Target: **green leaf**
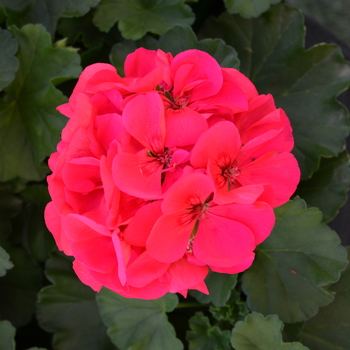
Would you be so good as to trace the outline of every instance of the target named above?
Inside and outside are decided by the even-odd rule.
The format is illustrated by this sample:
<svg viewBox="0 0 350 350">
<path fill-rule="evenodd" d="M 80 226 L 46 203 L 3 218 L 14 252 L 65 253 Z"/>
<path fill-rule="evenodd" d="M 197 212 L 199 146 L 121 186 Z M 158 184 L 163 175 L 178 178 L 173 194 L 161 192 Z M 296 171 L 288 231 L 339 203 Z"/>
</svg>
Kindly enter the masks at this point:
<svg viewBox="0 0 350 350">
<path fill-rule="evenodd" d="M 3 245 L 9 254 L 14 266 L 5 276 L 0 278 L 0 298 L 1 302 L 0 315 L 0 319 L 7 319 L 16 327 L 24 325 L 30 321 L 34 312 L 37 294 L 41 286 L 42 273 L 41 269 L 29 255 L 22 248 L 16 247 L 12 247 L 8 245 Z"/>
<path fill-rule="evenodd" d="M 13 264 L 10 260 L 10 257 L 8 253 L 0 246 L 0 277 L 3 277 L 6 273 L 6 271 L 11 269 L 12 267 L 13 269 Z"/>
<path fill-rule="evenodd" d="M 93 7 L 97 5 L 100 0 L 23 0 L 18 0 L 14 1 L 10 0 L 0 0 L 0 6 L 5 6 L 5 12 L 8 18 L 8 23 L 20 27 L 30 23 L 41 24 L 45 27 L 50 34 L 54 37 L 57 22 L 60 17 L 77 17 L 85 14 Z"/>
<path fill-rule="evenodd" d="M 138 41 L 125 40 L 114 45 L 111 52 L 111 62 L 116 67 L 119 74 L 124 75 L 124 63 L 126 56 L 133 52 L 139 47 L 143 47 L 150 50 L 160 49 L 166 52 L 170 52 L 174 55 L 186 50 L 192 49 L 196 49 L 204 51 L 208 53 L 214 57 L 222 67 L 239 68 L 239 62 L 236 51 L 231 47 L 227 45 L 220 39 L 206 39 L 198 41 L 196 36 L 190 27 L 186 27 L 176 26 L 162 35 L 158 41 L 149 36 L 146 36 Z M 181 37 L 181 41 L 177 39 Z"/>
<path fill-rule="evenodd" d="M 320 167 L 314 174 L 311 179 L 301 182 L 298 187 L 297 194 L 303 198 L 307 203 L 309 207 L 316 206 L 323 212 L 323 222 L 330 222 L 337 214 L 339 209 L 345 204 L 350 183 L 350 179 L 349 156 L 346 150 L 337 157 L 321 159 Z"/>
<path fill-rule="evenodd" d="M 95 292 L 90 288 L 83 284 L 75 275 L 72 269 L 72 263 L 70 259 L 66 257 L 61 253 L 53 253 L 51 258 L 47 262 L 45 271 L 48 278 L 54 285 L 46 287 L 40 291 L 38 299 L 37 318 L 39 323 L 42 328 L 49 332 L 54 332 L 53 343 L 54 349 L 61 350 L 74 350 L 89 349 L 110 350 L 114 349 L 106 333 L 106 328 L 101 320 L 95 298 Z"/>
<path fill-rule="evenodd" d="M 321 157 L 334 157 L 345 149 L 345 139 L 349 132 L 348 114 L 345 108 L 337 102 L 335 97 L 350 85 L 350 66 L 344 60 L 340 49 L 334 45 L 320 44 L 308 50 L 304 50 L 304 40 L 305 32 L 302 15 L 299 11 L 281 4 L 275 6 L 258 18 L 248 20 L 236 15 L 224 14 L 218 19 L 212 19 L 207 22 L 201 34 L 202 37 L 219 37 L 237 50 L 241 65 L 241 71 L 253 81 L 261 94 L 272 93 L 275 98 L 276 105 L 284 109 L 289 117 L 294 131 L 295 143 L 294 153 L 298 160 L 302 173 L 302 179 L 308 179 L 318 167 Z"/>
<path fill-rule="evenodd" d="M 218 307 L 210 306 L 209 309 L 210 312 L 216 320 L 221 321 L 227 321 L 232 325 L 239 320 L 241 320 L 250 312 L 247 306 L 245 301 L 241 297 L 241 293 L 235 289 L 231 292 L 230 298 L 224 306 Z"/>
<path fill-rule="evenodd" d="M 282 334 L 283 324 L 276 315 L 268 315 L 266 318 L 258 313 L 254 312 L 251 314 L 247 315 L 244 321 L 237 322 L 232 332 L 231 345 L 237 350 L 305 350 L 309 349 L 297 342 L 289 343 L 284 343 L 282 339 Z"/>
<path fill-rule="evenodd" d="M 49 253 L 55 245 L 52 235 L 48 230 L 45 224 L 43 214 L 46 204 L 51 200 L 47 189 L 47 185 L 36 184 L 27 186 L 25 190 L 21 194 L 23 201 L 23 208 L 19 219 L 23 225 L 22 232 L 22 238 L 24 247 L 26 248 L 37 261 L 43 262 L 47 260 Z"/>
<path fill-rule="evenodd" d="M 222 331 L 218 326 L 211 326 L 208 317 L 205 317 L 202 312 L 198 312 L 189 320 L 190 329 L 187 333 L 186 337 L 189 342 L 189 350 L 230 350 L 230 332 L 226 330 Z"/>
<path fill-rule="evenodd" d="M 22 203 L 20 199 L 12 194 L 12 186 L 9 184 L 0 184 L 0 241 L 0 245 L 7 241 L 7 240 L 11 234 L 12 230 L 12 224 L 11 219 L 18 215 L 20 211 Z"/>
<path fill-rule="evenodd" d="M 18 68 L 18 61 L 15 55 L 17 51 L 18 47 L 17 41 L 13 37 L 7 30 L 0 29 L 0 50 L 1 54 L 0 59 L 0 92 L 5 87 L 9 85 L 14 78 L 16 72 Z"/>
<path fill-rule="evenodd" d="M 321 223 L 322 213 L 316 208 L 306 208 L 306 203 L 299 197 L 274 210 L 277 220 L 271 235 L 258 247 L 255 260 L 251 268 L 244 272 L 242 282 L 242 288 L 248 297 L 248 305 L 251 310 L 260 312 L 264 314 L 277 314 L 283 322 L 292 323 L 304 321 L 312 317 L 318 312 L 318 308 L 329 304 L 334 298 L 333 293 L 326 290 L 322 287 L 335 282 L 340 278 L 340 271 L 344 269 L 347 263 L 346 251 L 340 244 L 340 240 L 337 234 L 326 225 Z"/>
<path fill-rule="evenodd" d="M 342 275 L 339 281 L 330 287 L 331 290 L 336 293 L 335 300 L 329 305 L 320 309 L 319 313 L 313 318 L 306 322 L 301 335 L 302 342 L 313 350 L 346 350 L 350 349 L 350 340 L 349 336 L 350 332 L 350 266 L 348 265 L 347 269 L 343 271 Z M 350 247 L 347 247 L 348 257 L 350 257 Z"/>
<path fill-rule="evenodd" d="M 257 17 L 269 9 L 271 5 L 281 2 L 281 0 L 224 0 L 226 8 L 227 8 L 228 12 L 236 14 L 240 14 L 241 16 L 246 18 Z"/>
<path fill-rule="evenodd" d="M 198 291 L 190 291 L 190 294 L 194 297 L 201 303 L 205 304 L 212 302 L 216 307 L 224 306 L 229 299 L 231 294 L 232 289 L 234 288 L 237 282 L 237 275 L 232 275 L 221 273 L 211 272 L 208 276 L 205 281 L 209 291 L 209 295 L 204 294 Z"/>
<path fill-rule="evenodd" d="M 168 31 L 159 38 L 159 48 L 166 52 L 170 52 L 174 55 L 186 50 L 193 49 L 201 50 L 207 52 L 217 60 L 221 67 L 238 68 L 239 66 L 239 60 L 237 56 L 237 53 L 234 48 L 228 45 L 220 39 L 205 39 L 198 42 L 196 35 L 190 27 L 184 27 L 176 26 Z"/>
<path fill-rule="evenodd" d="M 152 350 L 156 349 L 169 350 L 179 350 L 183 349 L 183 345 L 176 337 L 173 326 L 168 322 L 166 312 L 173 311 L 178 303 L 178 297 L 174 294 L 168 294 L 158 299 L 152 300 L 129 299 L 121 296 L 108 289 L 103 288 L 99 294 L 97 294 L 97 299 L 102 319 L 108 328 L 108 333 L 114 344 L 122 350 L 132 349 L 135 350 Z"/>
<path fill-rule="evenodd" d="M 41 180 L 45 175 L 47 171 L 42 162 L 55 148 L 59 140 L 61 131 L 67 119 L 55 110 L 58 105 L 66 102 L 66 98 L 54 87 L 53 83 L 58 83 L 73 77 L 77 77 L 80 71 L 79 60 L 79 55 L 65 48 L 52 48 L 50 36 L 41 25 L 27 25 L 20 30 L 13 26 L 11 30 L 19 44 L 18 56 L 20 65 L 15 78 L 11 84 L 4 89 L 7 94 L 0 104 L 0 181 L 6 181 L 18 177 L 28 180 Z"/>
<path fill-rule="evenodd" d="M 124 38 L 135 40 L 142 38 L 148 31 L 154 34 L 163 34 L 171 28 L 177 25 L 191 25 L 194 21 L 194 16 L 190 7 L 184 4 L 183 0 L 165 0 L 161 1 L 155 0 L 102 0 L 98 6 L 94 15 L 94 24 L 102 31 L 108 32 L 114 24 L 118 22 L 118 26 Z"/>
<path fill-rule="evenodd" d="M 15 343 L 14 339 L 16 331 L 9 321 L 5 320 L 4 321 L 0 321 L 0 350 L 15 350 Z"/>
</svg>

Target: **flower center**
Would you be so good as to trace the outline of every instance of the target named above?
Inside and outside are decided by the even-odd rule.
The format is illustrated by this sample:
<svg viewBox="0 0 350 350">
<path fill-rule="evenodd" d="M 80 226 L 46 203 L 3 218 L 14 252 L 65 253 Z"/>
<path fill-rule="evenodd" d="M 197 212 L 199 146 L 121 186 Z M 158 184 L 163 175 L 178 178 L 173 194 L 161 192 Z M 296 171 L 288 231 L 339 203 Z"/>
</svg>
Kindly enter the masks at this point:
<svg viewBox="0 0 350 350">
<path fill-rule="evenodd" d="M 166 108 L 171 108 L 175 110 L 181 109 L 187 106 L 189 101 L 190 95 L 185 95 L 181 97 L 179 96 L 174 97 L 171 92 L 172 91 L 167 90 L 165 86 L 160 84 L 156 88 L 156 90 L 160 92 L 166 99 L 163 99 Z"/>
<path fill-rule="evenodd" d="M 221 175 L 225 178 L 225 182 L 227 182 L 228 187 L 228 191 L 232 190 L 231 189 L 231 186 L 236 184 L 236 178 L 239 174 L 240 176 L 241 171 L 238 167 L 237 165 L 232 165 L 222 169 L 222 173 Z"/>
</svg>

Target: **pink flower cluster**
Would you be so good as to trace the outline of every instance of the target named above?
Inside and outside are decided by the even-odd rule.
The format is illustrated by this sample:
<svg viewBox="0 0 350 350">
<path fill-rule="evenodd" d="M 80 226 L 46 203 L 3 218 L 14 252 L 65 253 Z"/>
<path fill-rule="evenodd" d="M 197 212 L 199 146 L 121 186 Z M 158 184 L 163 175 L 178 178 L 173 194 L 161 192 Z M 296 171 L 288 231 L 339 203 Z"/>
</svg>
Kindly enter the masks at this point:
<svg viewBox="0 0 350 350">
<path fill-rule="evenodd" d="M 273 208 L 286 202 L 296 189 L 300 175 L 297 161 L 290 152 L 293 147 L 292 129 L 284 110 L 276 109 L 272 95 L 259 95 L 250 80 L 235 69 L 221 68 L 213 57 L 203 51 L 189 50 L 173 56 L 160 50 L 152 51 L 141 48 L 128 56 L 125 62 L 125 77 L 119 76 L 114 67 L 107 64 L 94 64 L 84 70 L 67 104 L 62 105 L 57 109 L 69 118 L 56 152 L 51 155 L 49 165 L 53 173 L 48 177 L 49 191 L 52 198 L 45 211 L 46 224 L 53 235 L 59 249 L 75 258 L 73 268 L 81 281 L 97 291 L 104 286 L 126 297 L 148 299 L 158 298 L 168 292 L 187 294 L 188 288 L 208 293 L 204 280 L 209 270 L 226 273 L 238 273 L 248 268 L 253 263 L 255 247 L 269 236 L 275 221 Z"/>
</svg>

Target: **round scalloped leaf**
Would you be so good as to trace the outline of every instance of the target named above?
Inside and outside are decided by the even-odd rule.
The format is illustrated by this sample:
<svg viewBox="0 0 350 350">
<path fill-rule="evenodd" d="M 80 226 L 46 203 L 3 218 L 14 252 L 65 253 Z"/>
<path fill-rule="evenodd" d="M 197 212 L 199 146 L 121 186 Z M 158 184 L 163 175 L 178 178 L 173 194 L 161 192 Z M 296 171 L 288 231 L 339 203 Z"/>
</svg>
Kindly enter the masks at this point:
<svg viewBox="0 0 350 350">
<path fill-rule="evenodd" d="M 226 350 L 230 350 L 230 332 L 226 330 L 222 331 L 218 326 L 211 326 L 208 317 L 204 316 L 203 312 L 197 312 L 189 321 L 190 331 L 187 331 L 186 338 L 189 343 L 189 350 L 211 350 L 215 349 Z"/>
<path fill-rule="evenodd" d="M 302 342 L 313 350 L 346 350 L 350 349 L 350 316 L 350 266 L 348 265 L 347 269 L 343 271 L 342 275 L 339 281 L 330 287 L 330 290 L 336 293 L 335 300 L 329 305 L 320 309 L 319 313 L 313 318 L 306 322 L 301 334 L 301 338 Z M 348 255 L 350 257 L 350 247 L 347 247 Z"/>
<path fill-rule="evenodd" d="M 227 8 L 228 12 L 236 14 L 240 14 L 241 16 L 246 18 L 257 17 L 269 9 L 271 5 L 281 2 L 281 0 L 224 0 L 226 8 Z"/>
<path fill-rule="evenodd" d="M 136 40 L 141 38 L 148 32 L 161 35 L 171 28 L 177 25 L 185 26 L 190 25 L 194 22 L 194 15 L 190 7 L 184 4 L 184 0 L 165 0 L 161 1 L 155 0 L 102 0 L 97 7 L 93 20 L 95 25 L 102 31 L 108 32 L 116 22 L 124 38 L 129 39 Z"/>
<path fill-rule="evenodd" d="M 323 212 L 323 222 L 329 222 L 336 216 L 340 207 L 345 204 L 350 183 L 350 179 L 349 156 L 346 150 L 337 157 L 327 158 L 321 159 L 320 166 L 311 179 L 301 182 L 298 187 L 297 194 L 305 200 L 309 207 L 317 207 Z"/>
<path fill-rule="evenodd" d="M 175 331 L 172 325 L 168 322 L 166 312 L 173 311 L 178 303 L 178 297 L 174 294 L 168 294 L 160 298 L 153 300 L 146 300 L 125 298 L 108 289 L 103 288 L 97 296 L 97 300 L 101 316 L 103 321 L 108 328 L 108 334 L 115 345 L 121 350 L 133 349 L 134 350 L 153 350 L 157 349 L 168 350 L 183 350 L 183 344 L 176 338 Z"/>
<path fill-rule="evenodd" d="M 350 85 L 350 66 L 344 59 L 340 49 L 334 45 L 321 44 L 307 50 L 304 49 L 304 42 L 305 30 L 301 13 L 297 10 L 282 4 L 275 6 L 258 18 L 254 19 L 245 19 L 239 16 L 226 13 L 217 19 L 213 18 L 207 21 L 201 33 L 201 37 L 219 37 L 237 50 L 241 65 L 241 71 L 253 81 L 260 94 L 272 93 L 275 98 L 276 105 L 284 109 L 289 117 L 294 131 L 295 145 L 293 152 L 297 157 L 302 173 L 302 179 L 307 179 L 318 169 L 321 157 L 334 157 L 344 150 L 345 144 L 345 139 L 349 132 L 348 113 L 344 106 L 338 103 L 335 97 Z"/>
<path fill-rule="evenodd" d="M 61 17 L 77 17 L 85 14 L 93 7 L 97 5 L 100 0 L 23 0 L 0 0 L 0 6 L 4 6 L 5 11 L 9 24 L 21 27 L 29 23 L 42 24 L 52 36 L 54 36 L 57 22 Z"/>
<path fill-rule="evenodd" d="M 233 275 L 227 274 L 222 273 L 210 272 L 205 281 L 209 291 L 209 295 L 207 295 L 195 290 L 190 291 L 191 296 L 195 298 L 201 303 L 205 304 L 210 302 L 214 305 L 218 307 L 224 306 L 229 299 L 230 298 L 232 289 L 234 288 L 237 282 L 237 275 Z"/>
<path fill-rule="evenodd" d="M 67 120 L 56 109 L 57 105 L 65 103 L 67 99 L 53 84 L 78 76 L 80 72 L 79 55 L 65 48 L 58 47 L 52 48 L 50 36 L 41 25 L 28 25 L 20 29 L 12 26 L 11 31 L 17 40 L 19 45 L 17 56 L 19 60 L 19 68 L 14 79 L 10 85 L 4 89 L 6 95 L 0 103 L 0 116 L 3 121 L 0 126 L 0 181 L 6 181 L 18 177 L 28 180 L 42 180 L 48 169 L 41 163 L 54 151 L 59 140 L 61 131 Z"/>
<path fill-rule="evenodd" d="M 2 320 L 4 321 L 0 321 L 0 350 L 15 350 L 15 345 L 14 336 L 15 338 L 16 329 L 12 326 L 10 322 L 6 320 Z"/>
<path fill-rule="evenodd" d="M 10 261 L 10 257 L 8 253 L 0 246 L 0 277 L 2 277 L 6 274 L 7 270 L 9 270 L 13 267 L 13 263 Z"/>
<path fill-rule="evenodd" d="M 24 249 L 17 247 L 12 247 L 8 245 L 4 245 L 4 247 L 10 256 L 14 266 L 12 269 L 7 271 L 6 275 L 0 278 L 0 298 L 1 302 L 0 315 L 0 319 L 8 319 L 14 326 L 18 327 L 27 324 L 31 319 L 35 310 L 37 295 L 42 285 L 42 272 L 40 268 Z"/>
<path fill-rule="evenodd" d="M 304 321 L 313 317 L 321 306 L 326 306 L 334 300 L 333 293 L 321 287 L 336 282 L 340 277 L 340 273 L 347 265 L 346 250 L 341 246 L 339 236 L 325 224 L 321 223 L 322 213 L 316 208 L 306 208 L 306 203 L 299 197 L 274 210 L 277 220 L 271 235 L 258 247 L 255 260 L 251 268 L 243 272 L 242 288 L 248 297 L 248 305 L 251 310 L 259 312 L 265 315 L 270 314 L 277 314 L 283 322 L 292 323 Z"/>
<path fill-rule="evenodd" d="M 65 256 L 61 253 L 55 252 L 47 262 L 45 271 L 47 278 L 54 284 L 42 289 L 38 296 L 37 318 L 41 327 L 47 331 L 54 333 L 53 342 L 53 347 L 58 350 L 74 350 L 89 349 L 110 350 L 115 349 L 106 333 L 106 328 L 101 319 L 95 299 L 95 293 L 92 289 L 81 283 L 73 272 L 71 259 Z"/>
<path fill-rule="evenodd" d="M 244 321 L 237 322 L 232 332 L 231 345 L 237 350 L 308 350 L 308 348 L 297 342 L 289 343 L 284 343 L 282 339 L 282 334 L 283 324 L 276 315 L 269 315 L 266 317 L 258 313 L 254 312 L 245 317 Z"/>
<path fill-rule="evenodd" d="M 15 55 L 17 51 L 18 47 L 17 40 L 6 30 L 0 29 L 0 50 L 1 54 L 0 59 L 0 91 L 11 83 L 14 78 L 16 72 L 18 68 L 18 61 Z"/>
<path fill-rule="evenodd" d="M 238 68 L 239 66 L 239 60 L 237 56 L 237 52 L 230 46 L 225 44 L 224 40 L 218 39 L 206 39 L 199 41 L 191 28 L 187 26 L 183 27 L 177 26 L 163 34 L 158 41 L 149 36 L 144 37 L 140 40 L 135 41 L 127 40 L 117 43 L 112 47 L 111 56 L 111 62 L 118 69 L 119 74 L 123 75 L 124 71 L 123 67 L 126 56 L 134 51 L 139 47 L 143 47 L 150 50 L 160 49 L 166 52 L 171 52 L 174 56 L 183 51 L 191 49 L 196 49 L 204 51 L 210 54 L 217 60 L 221 67 Z M 181 41 L 177 39 L 181 37 Z"/>
</svg>

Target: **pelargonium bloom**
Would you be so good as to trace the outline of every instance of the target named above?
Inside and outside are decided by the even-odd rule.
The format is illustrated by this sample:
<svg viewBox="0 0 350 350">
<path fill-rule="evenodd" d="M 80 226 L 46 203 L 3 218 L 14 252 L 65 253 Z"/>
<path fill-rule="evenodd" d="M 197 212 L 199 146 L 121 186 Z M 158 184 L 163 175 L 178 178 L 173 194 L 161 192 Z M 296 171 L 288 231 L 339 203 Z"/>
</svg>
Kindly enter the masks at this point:
<svg viewBox="0 0 350 350">
<path fill-rule="evenodd" d="M 45 209 L 45 220 L 60 250 L 74 257 L 73 268 L 80 280 L 97 291 L 104 286 L 126 297 L 149 299 L 157 298 L 169 292 L 186 294 L 190 288 L 208 293 L 204 280 L 210 270 L 225 273 L 237 273 L 249 268 L 253 261 L 255 247 L 270 235 L 274 222 L 273 208 L 286 202 L 294 192 L 300 177 L 298 165 L 291 151 L 294 143 L 290 123 L 284 112 L 276 108 L 271 95 L 260 95 L 248 78 L 235 69 L 221 68 L 213 57 L 199 50 L 188 50 L 173 56 L 160 50 L 154 51 L 140 48 L 128 56 L 125 63 L 125 77 L 121 77 L 113 66 L 106 64 L 94 64 L 83 71 L 68 103 L 58 107 L 59 111 L 69 118 L 56 152 L 51 155 L 49 164 L 52 174 L 48 176 L 49 190 L 52 200 Z"/>
</svg>

